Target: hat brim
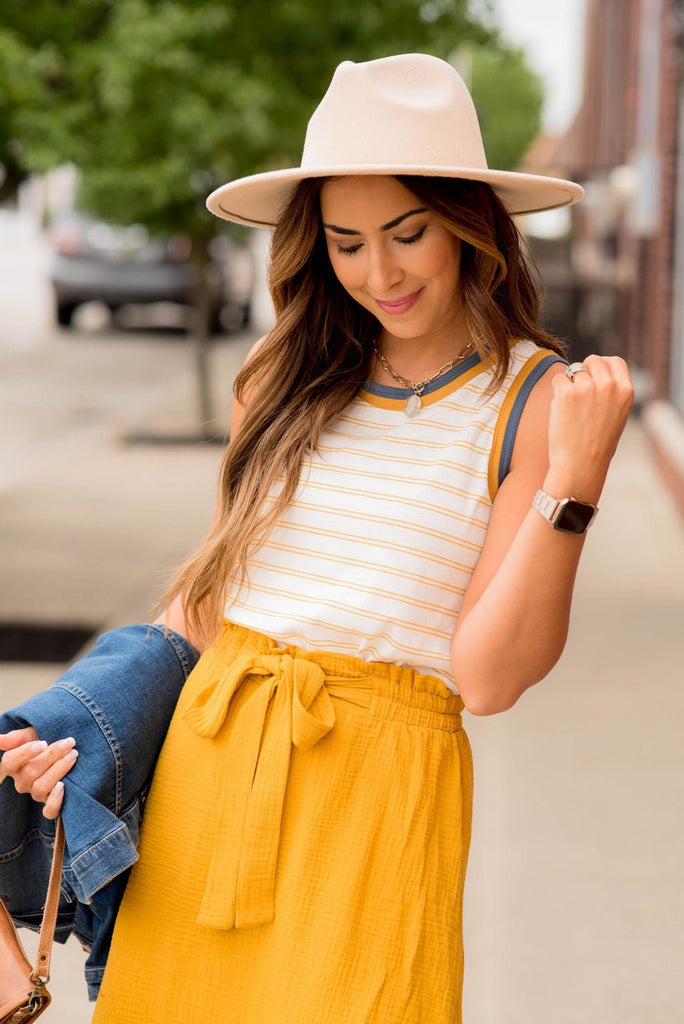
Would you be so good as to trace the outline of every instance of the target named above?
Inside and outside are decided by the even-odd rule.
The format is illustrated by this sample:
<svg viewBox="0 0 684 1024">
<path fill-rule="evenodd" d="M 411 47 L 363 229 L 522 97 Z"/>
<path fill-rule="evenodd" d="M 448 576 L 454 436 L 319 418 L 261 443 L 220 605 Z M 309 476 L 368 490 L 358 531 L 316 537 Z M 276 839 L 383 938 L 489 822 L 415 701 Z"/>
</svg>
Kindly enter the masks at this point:
<svg viewBox="0 0 684 1024">
<path fill-rule="evenodd" d="M 511 214 L 533 213 L 570 205 L 580 200 L 584 194 L 583 188 L 577 183 L 563 179 L 523 173 L 484 169 L 431 167 L 412 165 L 360 165 L 356 164 L 313 168 L 292 168 L 262 173 L 235 180 L 216 189 L 207 199 L 207 208 L 218 217 L 245 225 L 268 228 L 276 225 L 295 185 L 306 179 L 324 177 L 378 175 L 410 175 L 474 180 L 485 182 L 492 187 Z"/>
</svg>

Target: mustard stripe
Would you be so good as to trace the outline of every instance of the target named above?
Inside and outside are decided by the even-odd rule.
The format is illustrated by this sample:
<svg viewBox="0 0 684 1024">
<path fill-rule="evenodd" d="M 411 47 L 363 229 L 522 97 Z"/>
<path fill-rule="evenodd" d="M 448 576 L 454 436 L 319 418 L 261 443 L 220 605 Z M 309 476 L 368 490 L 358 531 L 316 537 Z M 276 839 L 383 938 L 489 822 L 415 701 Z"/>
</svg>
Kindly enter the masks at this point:
<svg viewBox="0 0 684 1024">
<path fill-rule="evenodd" d="M 548 349 L 540 349 L 527 359 L 510 386 L 502 404 L 495 426 L 491 451 L 489 459 L 487 476 L 490 497 L 493 502 L 498 490 L 498 471 L 506 428 L 511 411 L 520 390 L 527 378 L 537 365 L 550 354 Z"/>
<path fill-rule="evenodd" d="M 460 497 L 484 506 L 488 510 L 491 504 L 487 494 L 483 495 L 447 484 L 429 481 L 430 487 L 452 497 Z M 455 513 L 451 507 L 446 505 L 442 506 L 434 504 L 431 506 L 450 518 L 457 518 L 461 521 L 481 523 L 481 519 L 477 516 L 467 516 L 461 513 Z M 342 494 L 348 493 L 348 488 L 327 481 L 316 483 L 317 488 L 331 491 L 331 493 Z M 383 479 L 396 480 L 406 483 L 414 483 L 410 478 L 387 477 L 386 475 L 368 473 L 364 474 L 371 479 Z M 330 473 L 349 473 L 355 476 L 361 475 L 360 472 L 354 473 L 350 470 L 334 469 L 326 467 Z M 400 500 L 396 494 L 387 495 L 386 500 L 393 502 Z M 485 480 L 487 475 L 483 472 L 472 474 L 477 479 Z M 364 491 L 365 496 L 383 499 L 382 495 L 371 495 L 368 491 Z M 458 472 L 467 475 L 467 471 L 462 467 L 457 467 Z M 295 500 L 294 505 L 299 504 Z"/>
<path fill-rule="evenodd" d="M 305 529 L 284 520 L 279 523 L 279 529 L 285 529 L 305 535 L 312 534 L 336 539 L 345 542 L 350 538 L 348 533 L 315 527 L 308 524 Z M 405 554 L 415 554 L 415 549 L 409 546 L 390 541 L 386 538 L 381 541 L 373 538 L 366 538 L 359 535 L 354 537 L 355 542 L 359 544 L 366 544 L 375 551 L 379 549 L 393 551 Z M 461 563 L 455 562 L 441 554 L 436 556 L 422 550 L 421 555 L 422 559 L 469 575 L 472 571 L 472 566 Z"/>
<path fill-rule="evenodd" d="M 364 450 L 362 446 L 356 447 L 344 447 L 332 444 L 318 444 L 318 452 L 347 454 L 357 457 L 364 462 L 371 459 L 407 464 L 425 465 L 425 456 L 421 458 L 407 458 L 403 453 L 405 448 L 411 448 L 424 449 L 428 447 L 435 449 L 455 451 L 462 449 L 480 455 L 488 455 L 489 449 L 462 438 L 455 437 L 448 443 L 434 444 L 430 445 L 424 440 L 413 439 L 399 442 L 398 449 L 398 454 L 393 454 L 388 450 Z M 330 431 L 326 432 L 342 440 L 356 441 L 361 440 L 353 435 Z M 431 462 L 431 465 L 459 465 L 453 460 L 448 461 Z"/>
<path fill-rule="evenodd" d="M 316 550 L 309 545 L 303 547 L 286 544 L 281 541 L 267 540 L 259 551 L 273 550 L 326 563 L 349 566 L 365 569 L 368 563 L 366 559 L 361 560 L 350 556 L 337 556 L 330 553 Z M 400 577 L 412 583 L 424 584 L 425 580 L 424 575 L 409 572 L 394 565 L 379 567 L 388 575 L 394 577 Z M 447 584 L 431 577 L 430 586 L 450 594 L 455 593 L 463 594 L 465 589 L 455 586 L 451 582 Z M 436 559 L 438 564 L 442 564 L 441 560 Z M 373 547 L 377 549 L 377 545 L 373 543 Z M 283 567 L 281 571 L 288 571 Z M 268 563 L 269 568 L 273 567 Z"/>
<path fill-rule="evenodd" d="M 450 545 L 455 541 L 453 535 L 440 531 L 428 529 L 420 524 L 407 523 L 403 520 L 384 518 L 382 522 L 383 527 L 394 526 L 402 530 L 410 529 L 414 532 L 445 541 Z M 409 507 L 424 509 L 425 503 L 401 499 L 396 499 L 392 505 L 403 504 Z M 469 542 L 462 538 L 458 538 L 459 545 L 479 553 L 481 549 L 481 544 Z M 356 509 L 353 517 L 375 523 L 379 522 L 377 516 L 363 513 Z M 301 502 L 297 502 L 295 507 L 313 509 L 318 512 L 330 510 L 315 504 L 308 504 Z M 348 488 L 339 490 L 348 495 L 356 494 L 367 499 L 367 491 Z M 464 516 L 440 509 L 442 514 L 458 521 L 470 522 Z M 331 489 L 320 488 L 329 494 Z M 481 529 L 487 529 L 483 523 Z M 312 488 L 317 485 L 309 484 Z"/>
<path fill-rule="evenodd" d="M 320 468 L 325 469 L 327 473 L 381 480 L 395 481 L 417 485 L 423 482 L 432 487 L 435 482 L 431 480 L 421 481 L 411 477 L 401 477 L 391 474 L 360 470 L 355 467 L 348 467 L 328 465 L 324 465 Z M 476 479 L 488 480 L 486 470 L 478 470 L 462 464 L 453 465 L 453 468 L 466 476 Z M 329 486 L 326 484 L 307 481 L 307 486 Z M 397 500 L 396 494 L 391 494 L 391 501 Z M 451 490 L 448 485 L 443 485 L 447 491 Z M 331 489 L 335 487 L 334 483 L 330 485 Z"/>
<path fill-rule="evenodd" d="M 282 643 L 287 642 L 317 650 L 330 649 L 330 636 L 335 635 L 334 645 L 337 650 L 356 652 L 361 648 L 373 658 L 362 660 L 386 661 L 386 655 L 376 647 L 374 641 L 384 640 L 395 650 L 400 651 L 412 658 L 411 667 L 424 665 L 430 669 L 423 674 L 435 675 L 447 679 L 453 684 L 450 659 L 440 654 L 438 650 L 424 647 L 415 648 L 384 633 L 369 635 L 346 629 L 336 624 L 324 622 L 321 624 L 329 631 L 325 641 L 309 640 L 306 631 L 299 633 L 289 630 L 281 630 L 275 639 Z M 292 622 L 301 622 L 305 627 L 310 624 L 308 620 L 292 616 Z M 353 639 L 349 642 L 339 639 L 340 635 L 350 635 Z M 443 666 L 439 669 L 434 669 L 435 665 Z M 248 606 L 239 605 L 249 611 Z"/>
<path fill-rule="evenodd" d="M 424 430 L 428 429 L 437 436 L 446 429 L 473 428 L 491 435 L 494 427 L 480 418 L 474 420 L 470 418 L 464 423 L 455 422 L 448 414 L 456 412 L 471 418 L 475 412 L 481 410 L 474 410 L 472 406 L 466 406 L 453 402 L 447 398 L 433 411 L 433 416 L 429 419 L 421 413 L 419 426 Z M 409 435 L 403 434 L 400 438 L 386 437 L 388 425 L 384 417 L 374 420 L 345 415 L 344 422 L 361 428 L 368 433 L 372 432 L 380 439 L 389 443 L 409 443 Z M 489 403 L 480 409 L 494 415 L 498 412 L 498 403 Z M 364 439 L 365 435 L 360 433 L 359 438 Z M 443 414 L 440 419 L 434 414 Z M 369 405 L 368 412 L 373 411 Z M 422 441 L 421 434 L 418 441 Z"/>
<path fill-rule="evenodd" d="M 345 578 L 344 583 L 345 590 L 376 594 L 386 600 L 443 615 L 449 615 L 449 610 L 442 605 L 419 599 L 410 598 L 400 591 L 396 590 L 388 590 L 363 582 L 358 582 Z M 312 572 L 309 568 L 303 570 L 288 566 L 282 566 L 274 565 L 254 559 L 252 563 L 255 567 L 269 573 L 274 577 L 297 578 L 309 581 L 321 583 L 325 586 L 330 586 L 330 574 L 324 575 Z M 319 600 L 320 593 L 314 596 L 314 592 L 309 592 L 310 599 Z M 302 588 L 299 592 L 302 597 L 306 598 L 308 592 Z"/>
<path fill-rule="evenodd" d="M 281 589 L 277 587 L 270 587 L 263 583 L 251 583 L 250 590 L 269 594 L 284 599 L 289 603 L 294 602 L 319 605 L 320 601 L 318 597 L 304 595 L 293 593 L 292 588 Z M 401 630 L 406 628 L 406 620 L 385 614 L 385 608 L 382 615 L 372 615 L 369 609 L 365 609 L 366 613 L 366 621 L 376 621 L 395 626 Z M 325 607 L 339 611 L 348 617 L 351 622 L 358 614 L 358 606 L 337 601 L 326 601 Z M 443 639 L 451 639 L 451 633 L 422 624 L 418 626 L 412 625 L 412 631 L 419 632 L 426 636 Z M 449 618 L 448 611 L 440 613 Z M 316 623 L 321 622 L 317 617 Z"/>
<path fill-rule="evenodd" d="M 429 485 L 431 490 L 438 490 L 451 496 L 460 496 L 469 499 L 477 496 L 446 483 L 438 482 L 433 480 L 423 481 L 419 478 L 407 477 L 340 466 L 326 465 L 324 469 L 327 476 L 333 479 L 335 474 L 342 476 L 351 476 L 356 479 L 365 478 L 370 480 L 419 486 L 423 483 Z M 348 493 L 348 488 L 337 485 L 329 480 L 308 481 L 308 487 L 328 490 L 334 493 Z M 474 470 L 462 465 L 446 466 L 462 475 L 476 479 L 487 480 L 487 474 L 483 471 Z M 365 497 L 374 497 L 394 502 L 403 500 L 396 494 L 390 492 L 386 495 L 364 491 Z M 451 516 L 455 515 L 460 521 L 470 521 L 472 517 L 455 513 L 449 508 L 433 504 L 432 506 Z M 480 503 L 489 504 L 484 497 L 479 497 Z M 421 508 L 425 503 L 421 502 Z"/>
<path fill-rule="evenodd" d="M 421 438 L 411 439 L 404 436 L 389 436 L 384 438 L 385 450 L 388 454 L 395 449 L 401 453 L 406 448 L 426 449 L 431 451 L 450 450 L 454 445 L 454 439 L 442 440 L 427 438 Z M 328 429 L 327 433 L 336 438 L 359 443 L 360 457 L 366 457 L 362 445 L 374 439 L 359 434 L 345 433 L 341 431 Z M 460 446 L 479 455 L 489 456 L 490 445 L 482 446 L 461 437 L 458 442 Z M 435 431 L 436 437 L 445 436 L 443 430 Z M 460 428 L 459 424 L 453 426 L 453 433 L 459 432 Z M 337 450 L 333 446 L 329 447 L 331 451 Z"/>
<path fill-rule="evenodd" d="M 350 650 L 357 650 L 360 645 L 357 640 L 362 640 L 369 651 L 375 654 L 377 660 L 385 660 L 384 655 L 373 646 L 374 642 L 382 640 L 406 653 L 417 656 L 424 665 L 431 657 L 450 668 L 450 660 L 443 656 L 436 650 L 429 651 L 424 647 L 414 648 L 385 632 L 369 634 L 363 633 L 355 629 L 347 629 L 339 624 L 317 619 L 327 632 L 325 640 L 307 639 L 306 627 L 311 627 L 310 619 L 289 613 L 288 618 L 290 622 L 300 622 L 306 629 L 301 635 L 290 631 L 279 631 L 276 639 L 281 642 L 288 639 L 301 645 L 302 636 L 306 639 L 306 646 L 319 649 L 330 649 L 330 634 L 347 635 L 353 639 L 349 644 L 335 638 L 335 647 Z M 260 608 L 259 614 L 280 621 L 280 613 Z M 230 609 L 241 608 L 250 613 L 250 606 L 237 599 L 230 605 Z M 225 616 L 231 621 L 231 615 Z"/>
</svg>

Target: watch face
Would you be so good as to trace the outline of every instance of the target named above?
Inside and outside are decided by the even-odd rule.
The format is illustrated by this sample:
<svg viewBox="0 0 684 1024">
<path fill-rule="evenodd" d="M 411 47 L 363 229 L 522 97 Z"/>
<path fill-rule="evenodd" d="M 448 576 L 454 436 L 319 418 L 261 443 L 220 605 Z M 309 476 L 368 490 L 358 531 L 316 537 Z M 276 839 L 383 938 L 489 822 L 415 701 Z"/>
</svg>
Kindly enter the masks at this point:
<svg viewBox="0 0 684 1024">
<path fill-rule="evenodd" d="M 595 508 L 591 505 L 569 498 L 563 505 L 554 525 L 556 529 L 575 534 L 583 534 L 590 524 L 595 514 Z"/>
</svg>

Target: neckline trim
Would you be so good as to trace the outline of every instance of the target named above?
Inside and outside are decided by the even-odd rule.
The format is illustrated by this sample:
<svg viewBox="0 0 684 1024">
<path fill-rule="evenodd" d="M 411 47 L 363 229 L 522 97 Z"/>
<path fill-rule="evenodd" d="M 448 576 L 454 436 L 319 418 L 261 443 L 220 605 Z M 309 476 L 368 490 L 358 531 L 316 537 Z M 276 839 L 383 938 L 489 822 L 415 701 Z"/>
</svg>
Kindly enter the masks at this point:
<svg viewBox="0 0 684 1024">
<path fill-rule="evenodd" d="M 430 404 L 443 396 L 436 394 L 447 388 L 454 390 L 450 385 L 458 386 L 470 379 L 480 371 L 482 361 L 478 351 L 473 353 L 426 386 L 421 396 L 423 404 Z M 362 388 L 362 396 L 373 404 L 381 404 L 388 408 L 402 407 L 408 397 L 415 393 L 412 389 L 378 383 L 367 379 Z M 467 374 L 466 381 L 461 379 Z"/>
</svg>

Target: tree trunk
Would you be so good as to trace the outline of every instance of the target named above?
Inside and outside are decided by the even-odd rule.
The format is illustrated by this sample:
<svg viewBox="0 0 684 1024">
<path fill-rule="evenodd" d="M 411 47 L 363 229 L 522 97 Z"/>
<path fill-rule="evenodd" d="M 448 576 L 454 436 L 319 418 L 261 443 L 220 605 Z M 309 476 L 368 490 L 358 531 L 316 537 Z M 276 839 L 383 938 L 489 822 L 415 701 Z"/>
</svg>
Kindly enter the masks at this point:
<svg viewBox="0 0 684 1024">
<path fill-rule="evenodd" d="M 197 388 L 197 404 L 199 419 L 199 431 L 201 439 L 210 440 L 214 438 L 216 433 L 213 422 L 213 407 L 210 383 L 209 350 L 210 344 L 211 298 L 208 278 L 209 256 L 205 244 L 195 241 L 194 246 L 198 277 L 195 289 L 192 324 L 190 333 L 194 351 Z"/>
</svg>

